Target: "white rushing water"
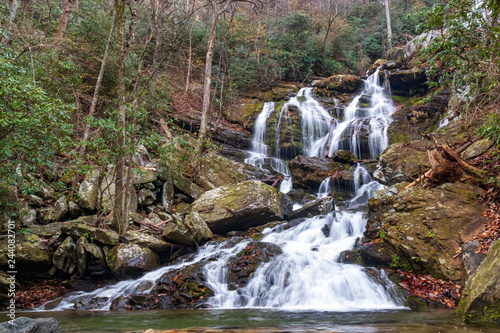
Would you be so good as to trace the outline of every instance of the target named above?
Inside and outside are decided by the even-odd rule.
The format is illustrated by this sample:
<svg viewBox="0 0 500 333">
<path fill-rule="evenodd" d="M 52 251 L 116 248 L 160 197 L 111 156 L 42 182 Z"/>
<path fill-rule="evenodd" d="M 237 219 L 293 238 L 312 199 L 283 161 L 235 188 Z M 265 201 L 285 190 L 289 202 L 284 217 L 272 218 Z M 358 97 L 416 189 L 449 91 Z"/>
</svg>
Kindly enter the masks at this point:
<svg viewBox="0 0 500 333">
<path fill-rule="evenodd" d="M 339 258 L 342 252 L 353 248 L 357 239 L 362 237 L 365 229 L 366 219 L 363 212 L 347 211 L 337 211 L 324 216 L 317 216 L 308 219 L 296 226 L 285 230 L 279 227 L 269 231 L 261 241 L 275 244 L 283 250 L 283 254 L 258 268 L 246 286 L 237 290 L 228 290 L 226 280 L 227 262 L 217 261 L 206 267 L 206 273 L 209 278 L 208 284 L 217 294 L 209 300 L 210 307 L 221 308 L 277 308 L 291 310 L 314 310 L 345 311 L 402 308 L 394 299 L 394 284 L 381 272 L 376 276 L 368 273 L 366 269 L 359 265 L 339 263 Z M 368 199 L 368 195 L 382 186 L 364 175 L 365 169 L 358 166 L 360 177 L 368 183 L 362 185 L 353 200 L 360 204 L 360 198 L 365 198 L 364 204 Z"/>
</svg>

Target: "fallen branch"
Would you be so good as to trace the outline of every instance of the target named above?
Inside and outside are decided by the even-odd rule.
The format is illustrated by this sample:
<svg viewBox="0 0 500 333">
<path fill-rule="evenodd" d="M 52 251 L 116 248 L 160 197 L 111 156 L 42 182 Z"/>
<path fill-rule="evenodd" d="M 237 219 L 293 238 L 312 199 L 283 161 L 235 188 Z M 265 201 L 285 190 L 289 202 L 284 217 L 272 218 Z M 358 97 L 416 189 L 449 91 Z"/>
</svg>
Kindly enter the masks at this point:
<svg viewBox="0 0 500 333">
<path fill-rule="evenodd" d="M 171 218 L 166 220 L 159 223 L 154 224 L 137 218 L 134 218 L 134 221 L 139 224 L 144 226 L 147 227 L 139 230 L 138 231 L 140 232 L 149 229 L 163 233 L 164 229 L 165 228 L 160 226 L 162 225 L 172 221 L 173 219 Z"/>
</svg>

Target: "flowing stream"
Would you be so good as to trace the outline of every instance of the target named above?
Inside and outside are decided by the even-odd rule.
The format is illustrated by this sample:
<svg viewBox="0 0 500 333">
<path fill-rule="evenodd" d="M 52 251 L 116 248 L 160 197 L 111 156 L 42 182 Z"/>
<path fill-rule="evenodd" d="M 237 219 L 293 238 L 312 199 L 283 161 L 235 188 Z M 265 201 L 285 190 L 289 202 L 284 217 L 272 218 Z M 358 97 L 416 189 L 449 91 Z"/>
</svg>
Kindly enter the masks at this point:
<svg viewBox="0 0 500 333">
<path fill-rule="evenodd" d="M 251 242 L 247 239 L 232 245 L 230 241 L 215 244 L 209 243 L 199 249 L 193 257 L 181 263 L 160 268 L 137 279 L 125 281 L 98 289 L 90 293 L 78 292 L 67 296 L 58 302 L 41 309 L 60 310 L 79 308 L 81 304 L 93 303 L 93 309 L 109 310 L 114 300 L 133 293 L 149 294 L 162 274 L 208 259 L 204 272 L 208 285 L 215 293 L 207 302 L 211 308 L 233 309 L 242 308 L 269 308 L 286 310 L 361 311 L 384 309 L 401 309 L 402 300 L 398 298 L 394 284 L 382 272 L 357 265 L 341 263 L 341 253 L 352 249 L 357 241 L 362 238 L 366 223 L 366 213 L 361 209 L 382 185 L 372 180 L 368 171 L 358 163 L 354 171 L 354 196 L 342 210 L 338 208 L 326 215 L 314 216 L 289 228 L 282 225 L 264 231 L 265 237 L 260 241 L 275 244 L 284 252 L 258 268 L 245 286 L 236 290 L 230 290 L 227 277 L 227 261 L 246 247 Z M 349 149 L 361 159 L 367 150 L 371 158 L 375 158 L 387 145 L 387 128 L 391 120 L 390 115 L 394 110 L 392 103 L 384 94 L 384 87 L 379 84 L 379 70 L 366 80 L 364 91 L 343 109 L 343 120 L 336 119 L 313 98 L 313 88 L 304 88 L 280 109 L 275 121 L 276 134 L 282 122 L 289 121 L 286 112 L 292 105 L 300 111 L 303 146 L 303 153 L 312 156 L 332 155 L 336 149 Z M 292 190 L 292 181 L 288 163 L 280 158 L 279 150 L 280 136 L 276 135 L 276 150 L 271 152 L 266 144 L 268 123 L 271 115 L 277 111 L 275 103 L 270 102 L 265 104 L 255 123 L 253 145 L 246 162 L 257 167 L 269 166 L 284 176 L 280 189 L 284 194 Z M 331 181 L 330 176 L 322 183 L 317 197 L 326 197 L 331 190 Z M 342 113 L 336 107 L 337 117 Z"/>
</svg>

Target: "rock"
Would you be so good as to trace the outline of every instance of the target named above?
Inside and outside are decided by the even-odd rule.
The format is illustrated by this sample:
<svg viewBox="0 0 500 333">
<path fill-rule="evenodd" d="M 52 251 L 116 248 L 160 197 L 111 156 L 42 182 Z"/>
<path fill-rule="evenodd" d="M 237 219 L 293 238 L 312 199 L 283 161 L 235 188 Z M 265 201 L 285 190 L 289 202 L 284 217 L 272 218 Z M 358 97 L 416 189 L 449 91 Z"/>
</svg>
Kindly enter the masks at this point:
<svg viewBox="0 0 500 333">
<path fill-rule="evenodd" d="M 500 324 L 500 241 L 496 241 L 490 248 L 486 257 L 477 270 L 467 281 L 462 299 L 456 311 L 462 313 L 466 321 L 471 322 L 486 322 Z"/>
<path fill-rule="evenodd" d="M 28 196 L 28 201 L 30 206 L 33 207 L 40 207 L 44 206 L 44 202 L 43 199 L 38 196 L 32 194 Z"/>
<path fill-rule="evenodd" d="M 228 273 L 228 286 L 229 290 L 235 290 L 245 286 L 256 270 L 261 264 L 268 262 L 273 258 L 283 253 L 280 247 L 272 243 L 256 242 L 251 242 L 241 251 L 235 256 L 229 259 L 227 265 Z"/>
<path fill-rule="evenodd" d="M 365 265 L 370 266 L 378 266 L 382 265 L 386 267 L 390 267 L 391 262 L 392 263 L 395 252 L 390 249 L 390 247 L 386 246 L 382 243 L 372 243 L 370 244 L 365 244 L 361 246 L 359 253 Z"/>
<path fill-rule="evenodd" d="M 76 264 L 80 277 L 83 277 L 84 274 L 87 266 L 87 253 L 85 249 L 85 244 L 89 243 L 85 237 L 80 237 L 77 241 L 75 247 L 75 258 Z"/>
<path fill-rule="evenodd" d="M 369 200 L 369 218 L 365 235 L 365 242 L 370 242 L 375 233 L 379 234 L 383 241 L 384 246 L 396 253 L 397 262 L 392 263 L 396 268 L 413 269 L 416 274 L 429 274 L 436 278 L 459 281 L 467 278 L 461 258 L 456 256 L 459 246 L 465 241 L 482 232 L 485 221 L 482 214 L 484 207 L 476 202 L 481 190 L 471 185 L 460 183 L 446 183 L 435 188 L 427 189 L 416 186 L 403 190 L 404 184 L 398 190 L 397 194 L 386 190 L 378 191 L 375 197 Z M 378 230 L 370 231 L 375 224 L 379 224 Z"/>
<path fill-rule="evenodd" d="M 54 206 L 46 209 L 42 209 L 41 213 L 42 219 L 42 223 L 45 224 L 49 224 L 49 223 L 61 221 L 65 217 L 68 212 L 68 207 L 66 199 L 64 196 L 62 196 L 58 198 L 59 199 L 55 202 Z"/>
<path fill-rule="evenodd" d="M 93 227 L 83 224 L 72 224 L 68 225 L 64 225 L 61 230 L 74 239 L 78 239 L 83 236 L 92 241 L 97 241 L 103 244 L 114 245 L 118 243 L 119 239 L 119 235 L 115 232 L 111 230 L 107 230 Z"/>
<path fill-rule="evenodd" d="M 12 323 L 9 321 L 0 324 L 0 331 L 3 333 L 62 333 L 60 326 L 56 319 L 52 318 L 43 318 L 33 319 L 25 317 L 18 317 Z"/>
<path fill-rule="evenodd" d="M 113 165 L 109 165 L 107 169 L 107 174 L 103 178 L 100 187 L 100 198 L 102 207 L 106 212 L 110 212 L 114 210 L 115 195 L 116 187 L 116 167 Z M 129 211 L 133 212 L 137 211 L 138 202 L 137 201 L 137 195 L 132 185 L 130 192 Z"/>
<path fill-rule="evenodd" d="M 312 85 L 317 89 L 314 90 L 318 92 L 322 95 L 329 95 L 324 91 L 336 91 L 342 93 L 354 93 L 361 90 L 363 87 L 363 81 L 360 77 L 352 75 L 335 75 L 320 81 L 313 81 Z"/>
<path fill-rule="evenodd" d="M 74 219 L 78 218 L 81 214 L 81 210 L 77 203 L 71 200 L 69 201 L 68 202 L 68 210 L 71 218 Z"/>
<path fill-rule="evenodd" d="M 148 151 L 144 145 L 139 145 L 134 155 L 133 156 L 133 160 L 134 164 L 142 168 L 154 168 L 156 167 L 149 155 Z"/>
<path fill-rule="evenodd" d="M 197 212 L 214 233 L 224 233 L 235 230 L 245 230 L 251 227 L 261 225 L 272 221 L 283 220 L 290 210 L 290 204 L 286 197 L 276 189 L 259 181 L 247 181 L 234 185 L 222 187 L 206 192 L 191 205 L 191 212 Z"/>
<path fill-rule="evenodd" d="M 179 165 L 175 163 L 175 161 L 169 159 L 168 161 L 160 161 L 158 171 L 158 178 L 164 181 L 170 182 L 171 181 L 174 187 L 178 189 L 193 199 L 196 199 L 200 197 L 204 191 L 199 186 L 195 184 L 190 180 L 186 179 L 179 170 Z"/>
<path fill-rule="evenodd" d="M 294 184 L 306 189 L 310 192 L 317 192 L 323 180 L 339 171 L 343 171 L 347 169 L 343 164 L 327 159 L 315 157 L 309 157 L 300 155 L 289 162 L 289 166 Z"/>
<path fill-rule="evenodd" d="M 37 214 L 36 210 L 28 206 L 23 206 L 19 211 L 19 221 L 21 225 L 26 226 L 30 226 L 36 223 Z"/>
<path fill-rule="evenodd" d="M 473 240 L 474 241 L 469 241 L 463 244 L 462 245 L 462 258 L 465 269 L 469 277 L 474 274 L 477 269 L 486 256 L 479 252 L 480 245 L 477 241 Z"/>
<path fill-rule="evenodd" d="M 97 203 L 99 195 L 99 185 L 100 173 L 96 170 L 92 170 L 86 175 L 84 180 L 79 188 L 79 203 L 83 208 L 91 210 L 95 210 L 97 207 Z"/>
<path fill-rule="evenodd" d="M 379 166 L 377 170 L 373 175 L 375 179 L 386 185 L 392 185 L 392 184 L 404 181 L 408 178 L 416 177 L 420 174 L 430 169 L 430 165 L 426 148 L 413 143 L 396 143 L 385 149 L 379 157 Z"/>
<path fill-rule="evenodd" d="M 157 179 L 157 171 L 156 167 L 151 167 L 149 168 L 134 168 L 132 171 L 132 176 L 131 183 L 134 184 L 144 184 L 156 181 Z"/>
<path fill-rule="evenodd" d="M 83 244 L 85 251 L 94 258 L 97 259 L 105 259 L 105 256 L 103 251 L 101 247 L 96 244 L 87 242 Z"/>
<path fill-rule="evenodd" d="M 181 218 L 174 214 L 173 220 L 165 225 L 164 231 L 162 235 L 167 241 L 178 244 L 184 244 L 192 247 L 196 247 L 196 243 L 194 238 L 183 223 Z"/>
<path fill-rule="evenodd" d="M 172 209 L 174 197 L 174 187 L 172 182 L 171 179 L 166 181 L 165 181 L 162 188 L 162 204 L 166 212 L 170 212 Z"/>
<path fill-rule="evenodd" d="M 83 242 L 83 246 L 87 260 L 87 267 L 89 271 L 91 276 L 101 276 L 107 273 L 109 269 L 106 260 L 106 254 L 104 249 L 109 247 L 106 245 L 102 247 L 94 243 Z"/>
<path fill-rule="evenodd" d="M 61 228 L 63 224 L 60 222 L 56 222 L 46 225 L 35 225 L 30 227 L 29 229 L 31 234 L 37 235 L 38 236 L 42 238 L 49 238 L 55 235 L 55 236 L 59 236 L 62 232 L 61 233 Z"/>
<path fill-rule="evenodd" d="M 128 230 L 124 237 L 126 241 L 132 244 L 136 244 L 142 247 L 147 248 L 155 252 L 159 252 L 170 251 L 172 247 L 172 245 L 149 234 L 142 232 Z"/>
<path fill-rule="evenodd" d="M 461 155 L 462 159 L 466 160 L 469 159 L 474 158 L 481 155 L 489 149 L 495 142 L 494 140 L 486 139 L 482 139 L 469 146 Z"/>
<path fill-rule="evenodd" d="M 131 278 L 136 277 L 142 274 L 146 271 L 151 271 L 159 266 L 159 256 L 149 249 L 141 247 L 135 244 L 119 244 L 110 250 L 107 256 L 107 263 L 111 270 L 118 276 L 122 278 Z"/>
<path fill-rule="evenodd" d="M 198 245 L 200 245 L 212 238 L 214 235 L 198 212 L 194 212 L 187 215 L 184 221 L 187 228 L 191 234 L 194 238 Z"/>
<path fill-rule="evenodd" d="M 75 254 L 75 243 L 71 237 L 67 237 L 61 244 L 54 253 L 52 260 L 53 263 L 56 268 L 68 274 L 72 274 L 76 267 Z"/>
<path fill-rule="evenodd" d="M 412 69 L 391 71 L 387 76 L 391 89 L 392 95 L 405 96 L 423 95 L 427 92 L 428 88 L 426 83 L 428 79 L 427 78 L 426 71 L 422 68 L 410 68 Z"/>
<path fill-rule="evenodd" d="M 333 161 L 338 162 L 344 164 L 349 164 L 353 165 L 356 164 L 356 156 L 351 151 L 343 150 L 338 150 L 334 152 L 332 157 Z"/>
<path fill-rule="evenodd" d="M 140 189 L 137 195 L 138 200 L 138 204 L 142 206 L 148 206 L 153 205 L 156 200 L 156 196 L 151 190 L 147 189 Z"/>
<path fill-rule="evenodd" d="M 323 198 L 315 200 L 315 201 L 307 204 L 303 207 L 290 213 L 287 220 L 298 219 L 308 217 L 310 216 L 325 215 L 333 211 L 335 207 L 333 198 L 329 196 Z"/>
<path fill-rule="evenodd" d="M 223 186 L 235 184 L 250 179 L 249 174 L 245 172 L 246 168 L 245 164 L 235 162 L 225 158 L 212 152 L 210 152 L 203 160 L 201 167 L 195 178 L 195 182 L 200 186 L 206 190 L 214 189 Z"/>
<path fill-rule="evenodd" d="M 17 268 L 25 267 L 25 268 L 29 267 L 32 272 L 36 268 L 41 268 L 50 265 L 51 261 L 51 254 L 49 248 L 40 237 L 32 234 L 18 234 L 16 236 L 15 257 Z M 6 235 L 4 236 L 0 236 L 0 266 L 6 266 L 8 263 L 8 239 Z"/>
</svg>

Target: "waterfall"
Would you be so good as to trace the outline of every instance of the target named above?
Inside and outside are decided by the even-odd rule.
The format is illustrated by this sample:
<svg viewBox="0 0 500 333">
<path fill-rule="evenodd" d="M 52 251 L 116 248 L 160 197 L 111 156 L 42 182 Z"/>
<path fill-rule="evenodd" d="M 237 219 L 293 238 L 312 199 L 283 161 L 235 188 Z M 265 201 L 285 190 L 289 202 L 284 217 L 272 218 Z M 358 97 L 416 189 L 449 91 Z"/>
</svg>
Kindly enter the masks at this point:
<svg viewBox="0 0 500 333">
<path fill-rule="evenodd" d="M 253 275 L 246 286 L 237 290 L 228 290 L 224 274 L 210 273 L 224 271 L 225 262 L 217 262 L 206 268 L 206 273 L 210 278 L 208 283 L 213 290 L 217 290 L 216 295 L 209 300 L 209 306 L 216 308 L 276 308 L 292 310 L 315 310 L 346 311 L 376 309 L 389 309 L 402 308 L 395 300 L 395 287 L 383 272 L 375 276 L 362 266 L 340 263 L 339 258 L 342 252 L 353 248 L 357 239 L 362 237 L 365 229 L 366 219 L 360 211 L 337 211 L 324 216 L 318 216 L 310 218 L 298 225 L 289 229 L 277 227 L 268 231 L 266 236 L 260 241 L 276 244 L 283 250 L 283 254 L 260 266 Z M 358 166 L 358 176 L 370 182 L 361 186 L 353 202 L 375 189 L 374 184 L 381 185 L 365 177 L 363 168 Z"/>
<path fill-rule="evenodd" d="M 209 243 L 198 249 L 196 254 L 180 263 L 160 268 L 135 280 L 123 281 L 89 293 L 79 292 L 66 296 L 52 310 L 59 310 L 83 307 L 87 304 L 92 304 L 92 309 L 109 310 L 114 300 L 132 294 L 149 295 L 160 277 L 168 272 L 180 269 L 199 262 L 206 262 L 203 271 L 208 285 L 215 293 L 206 301 L 211 308 L 275 308 L 291 310 L 312 310 L 351 311 L 402 308 L 396 295 L 395 286 L 382 271 L 340 262 L 342 253 L 353 249 L 357 241 L 363 237 L 367 220 L 365 212 L 358 207 L 366 207 L 368 199 L 384 186 L 372 180 L 367 169 L 359 164 L 354 169 L 354 196 L 342 210 L 337 207 L 335 211 L 328 214 L 308 218 L 286 229 L 283 224 L 263 231 L 264 237 L 261 242 L 271 243 L 281 248 L 282 253 L 256 269 L 245 286 L 232 291 L 228 283 L 228 262 L 250 243 L 251 239 L 246 239 L 237 243 L 226 241 L 217 244 Z M 276 136 L 270 142 L 266 132 L 276 107 L 273 102 L 265 103 L 255 122 L 252 148 L 245 162 L 260 168 L 268 167 L 285 176 L 279 191 L 286 193 L 292 189 L 292 181 L 288 163 L 280 158 L 280 126 L 289 121 L 290 106 L 300 111 L 303 149 L 305 155 L 323 157 L 326 152 L 331 156 L 336 149 L 349 149 L 359 157 L 368 155 L 373 159 L 388 145 L 387 130 L 394 107 L 390 99 L 384 95 L 384 89 L 379 82 L 379 69 L 365 81 L 363 93 L 358 96 L 344 109 L 342 121 L 335 119 L 314 99 L 312 88 L 303 88 L 280 109 L 274 120 Z M 331 192 L 332 179 L 328 176 L 321 184 L 317 197 L 324 198 Z M 276 143 L 276 149 L 270 151 L 268 143 Z M 338 118 L 340 106 L 336 103 L 335 111 Z"/>
<path fill-rule="evenodd" d="M 280 191 L 283 193 L 288 193 L 292 188 L 292 183 L 291 174 L 287 162 L 280 159 L 279 156 L 279 136 L 277 136 L 277 157 L 272 157 L 268 156 L 268 147 L 266 144 L 266 137 L 267 121 L 270 116 L 275 110 L 275 106 L 274 102 L 266 102 L 264 105 L 254 124 L 254 134 L 252 142 L 252 150 L 247 154 L 251 155 L 245 159 L 245 163 L 261 168 L 262 168 L 267 161 L 272 169 L 277 172 L 283 174 L 284 178 L 280 186 Z M 278 120 L 277 128 L 279 128 L 280 122 Z M 279 118 L 281 121 L 281 112 Z"/>
</svg>

